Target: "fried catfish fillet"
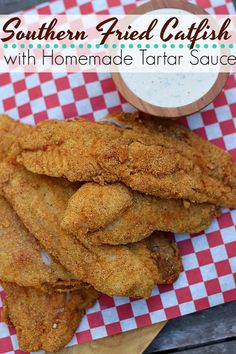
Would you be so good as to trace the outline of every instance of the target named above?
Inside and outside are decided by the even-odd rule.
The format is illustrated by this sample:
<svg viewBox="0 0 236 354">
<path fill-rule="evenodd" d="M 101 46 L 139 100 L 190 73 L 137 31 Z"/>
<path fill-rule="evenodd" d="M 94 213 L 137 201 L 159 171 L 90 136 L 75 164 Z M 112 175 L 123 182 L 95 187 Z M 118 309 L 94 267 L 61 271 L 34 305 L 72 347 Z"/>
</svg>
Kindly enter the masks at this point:
<svg viewBox="0 0 236 354">
<path fill-rule="evenodd" d="M 129 247 L 123 246 L 113 246 L 105 245 L 95 247 L 88 242 L 85 246 L 70 234 L 66 232 L 61 228 L 60 223 L 69 200 L 77 188 L 65 180 L 55 179 L 45 176 L 35 175 L 20 166 L 11 164 L 5 162 L 0 165 L 0 187 L 4 196 L 19 216 L 27 228 L 39 241 L 47 251 L 51 254 L 75 276 L 83 281 L 93 285 L 95 289 L 109 295 L 120 295 L 138 297 L 148 297 L 156 282 L 152 269 L 136 254 Z M 152 268 L 155 267 L 155 261 L 150 253 L 150 259 L 152 259 Z"/>
<path fill-rule="evenodd" d="M 26 133 L 30 133 L 32 127 L 28 125 L 19 123 L 13 119 L 12 119 L 6 115 L 0 115 L 0 161 L 8 157 L 9 158 L 14 158 L 19 152 L 19 146 L 16 142 L 16 138 L 24 136 Z"/>
<path fill-rule="evenodd" d="M 0 234 L 1 238 L 0 249 L 0 277 L 1 281 L 14 282 L 22 286 L 30 286 L 49 291 L 53 289 L 59 291 L 65 291 L 79 288 L 85 284 L 78 280 L 56 261 L 52 259 L 31 234 L 30 234 L 12 208 L 4 198 L 0 196 Z M 18 122 L 5 115 L 0 115 L 0 161 L 7 159 L 14 159 L 19 151 L 19 146 L 17 142 L 18 138 L 23 136 L 30 131 L 32 127 Z"/>
<path fill-rule="evenodd" d="M 229 154 L 199 137 L 189 130 L 174 123 L 155 118 L 154 131 L 150 132 L 151 128 L 140 121 L 138 128 L 132 127 L 136 124 L 130 124 L 130 128 L 124 129 L 105 122 L 94 123 L 80 119 L 76 121 L 45 121 L 33 128 L 33 132 L 20 141 L 22 151 L 18 157 L 18 161 L 31 171 L 37 173 L 57 177 L 65 177 L 71 181 L 93 181 L 101 183 L 108 182 L 122 182 L 134 190 L 165 199 L 182 199 L 202 203 L 211 203 L 218 206 L 231 207 L 236 207 L 236 165 Z"/>
<path fill-rule="evenodd" d="M 157 284 L 172 284 L 176 280 L 183 269 L 181 256 L 178 248 L 176 243 L 170 240 L 169 239 L 166 234 L 155 231 L 152 235 L 145 239 L 140 242 L 129 244 L 129 249 L 141 258 L 145 264 L 149 264 L 150 269 L 152 269 L 153 275 L 155 279 Z"/>
<path fill-rule="evenodd" d="M 105 117 L 105 121 L 112 121 L 112 123 L 124 128 L 139 132 L 139 133 L 151 135 L 154 140 L 159 144 L 171 149 L 176 149 L 177 153 L 182 153 L 186 157 L 193 160 L 196 165 L 200 164 L 202 169 L 211 177 L 222 182 L 226 185 L 230 187 L 235 197 L 236 179 L 236 165 L 233 160 L 231 154 L 202 138 L 191 130 L 181 125 L 165 119 L 156 119 L 156 117 L 141 112 L 129 113 L 116 112 L 116 113 Z"/>
<path fill-rule="evenodd" d="M 194 204 L 186 201 L 170 199 L 166 200 L 161 199 L 135 192 L 123 185 L 118 183 L 104 186 L 94 183 L 84 183 L 70 199 L 61 224 L 66 231 L 73 234 L 83 243 L 85 238 L 89 238 L 90 242 L 96 244 L 126 244 L 132 242 L 136 242 L 148 236 L 155 230 L 164 231 L 169 231 L 177 233 L 197 233 L 207 228 L 213 219 L 220 214 L 218 208 L 210 204 Z"/>
<path fill-rule="evenodd" d="M 21 286 L 25 286 L 38 288 L 46 290 L 51 290 L 51 288 L 60 291 L 66 291 L 66 289 L 80 288 L 83 284 L 78 280 L 56 261 L 52 259 L 25 227 L 17 215 L 6 200 L 2 197 L 0 197 L 0 241 L 0 280 L 6 282 L 13 282 Z"/>
<path fill-rule="evenodd" d="M 7 323 L 15 326 L 20 349 L 28 352 L 40 350 L 41 349 L 50 352 L 54 352 L 63 348 L 72 338 L 83 316 L 86 309 L 94 305 L 98 297 L 98 293 L 92 288 L 87 289 L 85 288 L 71 292 L 61 293 L 54 292 L 50 293 L 43 292 L 37 289 L 21 287 L 13 283 L 3 283 L 4 290 L 6 294 L 6 299 L 4 305 L 4 318 Z"/>
<path fill-rule="evenodd" d="M 226 151 L 203 139 L 189 129 L 183 126 L 165 119 L 160 119 L 141 112 L 127 113 L 119 112 L 106 117 L 106 121 L 111 121 L 116 124 L 127 129 L 131 129 L 142 134 L 147 134 L 152 136 L 152 139 L 156 139 L 156 142 L 164 145 L 172 149 L 176 148 L 176 151 L 181 152 L 188 158 L 193 158 L 195 163 L 201 162 L 200 157 L 204 157 L 205 163 L 202 167 L 207 170 L 207 174 L 212 177 L 222 181 L 235 189 L 236 177 L 236 165 L 233 161 L 232 156 Z M 182 147 L 186 147 L 185 151 Z"/>
</svg>

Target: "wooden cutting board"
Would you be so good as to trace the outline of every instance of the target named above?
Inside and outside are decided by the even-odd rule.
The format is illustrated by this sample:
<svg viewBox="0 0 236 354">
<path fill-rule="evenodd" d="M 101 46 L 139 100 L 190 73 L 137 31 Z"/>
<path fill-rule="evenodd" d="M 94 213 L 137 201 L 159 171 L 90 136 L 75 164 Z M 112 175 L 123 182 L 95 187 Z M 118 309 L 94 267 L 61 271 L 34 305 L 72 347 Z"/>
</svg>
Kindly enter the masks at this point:
<svg viewBox="0 0 236 354">
<path fill-rule="evenodd" d="M 165 321 L 151 326 L 141 328 L 136 330 L 129 331 L 124 333 L 108 337 L 98 340 L 67 348 L 57 353 L 58 354 L 121 354 L 142 354 L 143 352 L 162 329 L 168 321 Z"/>
</svg>

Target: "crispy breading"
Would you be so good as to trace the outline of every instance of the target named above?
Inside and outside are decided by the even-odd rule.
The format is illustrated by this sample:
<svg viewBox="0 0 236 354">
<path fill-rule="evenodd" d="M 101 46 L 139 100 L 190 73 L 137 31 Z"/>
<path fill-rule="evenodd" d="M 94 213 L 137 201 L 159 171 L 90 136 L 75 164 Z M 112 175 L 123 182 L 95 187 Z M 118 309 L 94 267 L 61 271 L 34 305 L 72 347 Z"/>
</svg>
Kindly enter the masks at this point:
<svg viewBox="0 0 236 354">
<path fill-rule="evenodd" d="M 20 123 L 12 119 L 6 115 L 0 115 L 0 161 L 8 157 L 9 158 L 15 158 L 16 156 L 19 152 L 19 146 L 16 141 L 16 137 L 21 137 L 27 133 L 29 133 L 32 127 L 28 125 L 24 124 L 20 124 Z"/>
<path fill-rule="evenodd" d="M 94 123 L 82 120 L 76 122 L 68 121 L 44 121 L 34 128 L 32 133 L 20 140 L 22 151 L 17 160 L 32 172 L 58 177 L 65 177 L 71 181 L 93 181 L 101 183 L 110 182 L 122 182 L 133 189 L 148 194 L 165 199 L 185 199 L 193 202 L 208 203 L 226 207 L 236 207 L 236 165 L 229 154 L 199 137 L 189 130 L 171 122 L 155 118 L 155 122 L 147 126 L 140 121 L 136 129 L 137 124 L 131 124 L 130 129 L 123 129 L 108 123 Z"/>
<path fill-rule="evenodd" d="M 183 270 L 182 261 L 179 250 L 176 243 L 170 240 L 167 235 L 159 232 L 154 232 L 151 236 L 142 241 L 137 243 L 133 243 L 129 245 L 130 250 L 142 258 L 143 262 L 151 269 L 154 277 L 157 284 L 171 284 L 178 278 L 181 271 Z M 151 257 L 149 256 L 151 251 Z"/>
<path fill-rule="evenodd" d="M 141 112 L 127 113 L 118 112 L 107 117 L 106 120 L 125 128 L 134 130 L 139 132 L 139 133 L 151 135 L 154 141 L 171 149 L 175 149 L 188 158 L 193 159 L 195 164 L 201 164 L 201 168 L 210 176 L 221 181 L 221 180 L 235 191 L 236 181 L 236 165 L 233 161 L 231 154 L 202 138 L 184 126 L 165 119 L 157 119 L 157 118 Z"/>
<path fill-rule="evenodd" d="M 40 245 L 37 240 L 33 237 L 25 227 L 17 215 L 6 200 L 2 197 L 0 197 L 0 240 L 0 280 L 6 282 L 14 282 L 21 286 L 29 286 L 43 289 L 48 291 L 53 288 L 59 291 L 66 291 L 66 290 L 79 288 L 83 286 L 82 282 L 78 280 L 62 266 L 51 257 L 48 254 Z"/>
<path fill-rule="evenodd" d="M 121 217 L 134 203 L 133 192 L 124 185 L 116 183 L 102 186 L 95 183 L 86 183 L 82 185 L 70 199 L 63 219 L 63 227 L 74 234 L 78 231 L 82 231 L 84 233 L 95 231 L 108 225 L 115 221 L 116 219 Z"/>
<path fill-rule="evenodd" d="M 51 292 L 52 288 L 58 291 L 64 291 L 76 289 L 86 285 L 76 278 L 50 256 L 41 246 L 34 236 L 30 234 L 14 211 L 5 199 L 0 196 L 0 207 L 1 211 L 0 220 L 0 233 L 1 237 L 0 252 L 0 281 L 15 282 L 19 285 L 24 286 L 31 286 L 42 289 Z M 0 115 L 0 161 L 7 159 L 14 159 L 19 151 L 18 138 L 24 136 L 25 133 L 29 133 L 32 127 L 18 122 L 5 115 Z"/>
<path fill-rule="evenodd" d="M 210 204 L 196 204 L 180 200 L 169 199 L 169 201 L 135 192 L 124 186 L 118 183 L 110 185 L 99 185 L 95 183 L 84 183 L 70 199 L 61 224 L 64 229 L 78 238 L 83 243 L 88 237 L 92 244 L 126 244 L 132 242 L 136 242 L 148 236 L 155 230 L 164 231 L 169 231 L 177 233 L 196 233 L 206 229 L 214 218 L 220 215 L 218 208 Z"/>
<path fill-rule="evenodd" d="M 0 185 L 6 198 L 17 213 L 25 225 L 30 231 L 40 242 L 49 253 L 53 255 L 63 265 L 78 278 L 94 286 L 97 290 L 110 295 L 119 295 L 139 297 L 148 297 L 156 282 L 156 278 L 153 275 L 154 260 L 152 260 L 152 269 L 149 268 L 138 255 L 131 251 L 129 247 L 123 246 L 112 246 L 106 245 L 93 247 L 89 242 L 84 246 L 70 234 L 66 232 L 61 228 L 60 223 L 68 202 L 70 198 L 77 188 L 63 180 L 33 174 L 22 167 L 5 163 L 0 166 Z"/>
<path fill-rule="evenodd" d="M 55 352 L 63 348 L 71 339 L 83 316 L 86 309 L 94 305 L 98 297 L 98 293 L 93 288 L 77 290 L 72 292 L 61 293 L 53 292 L 49 294 L 33 288 L 29 288 L 21 287 L 13 283 L 2 283 L 6 294 L 6 298 L 4 306 L 4 318 L 16 328 L 16 331 L 20 349 L 28 352 L 40 350 L 41 349 L 50 352 Z"/>
</svg>

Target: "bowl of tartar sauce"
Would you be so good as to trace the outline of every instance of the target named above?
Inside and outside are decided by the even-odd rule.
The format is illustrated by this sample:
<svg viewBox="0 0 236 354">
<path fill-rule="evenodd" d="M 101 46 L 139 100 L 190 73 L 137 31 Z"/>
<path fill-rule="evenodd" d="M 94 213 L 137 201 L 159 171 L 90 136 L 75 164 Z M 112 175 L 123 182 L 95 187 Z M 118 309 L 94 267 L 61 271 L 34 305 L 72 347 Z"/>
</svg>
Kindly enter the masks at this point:
<svg viewBox="0 0 236 354">
<path fill-rule="evenodd" d="M 223 72 L 156 72 L 116 72 L 112 73 L 112 77 L 118 89 L 124 98 L 132 105 L 140 111 L 156 116 L 175 119 L 179 117 L 193 114 L 201 110 L 212 102 L 219 95 L 226 83 L 228 78 L 229 73 Z M 132 13 L 135 15 L 149 14 L 154 15 L 186 15 L 190 14 L 201 15 L 207 15 L 206 11 L 199 7 L 183 0 L 153 0 L 136 8 Z"/>
</svg>

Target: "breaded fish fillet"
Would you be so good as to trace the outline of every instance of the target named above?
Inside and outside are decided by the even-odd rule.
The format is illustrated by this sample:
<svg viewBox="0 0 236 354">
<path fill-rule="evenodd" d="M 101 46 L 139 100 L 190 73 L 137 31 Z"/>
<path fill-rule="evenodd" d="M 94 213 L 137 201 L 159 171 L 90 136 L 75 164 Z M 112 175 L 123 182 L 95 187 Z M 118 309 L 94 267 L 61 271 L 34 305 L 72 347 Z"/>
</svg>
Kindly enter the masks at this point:
<svg viewBox="0 0 236 354">
<path fill-rule="evenodd" d="M 93 288 L 77 290 L 72 292 L 61 293 L 53 292 L 49 294 L 33 288 L 27 288 L 21 287 L 13 283 L 2 283 L 6 294 L 6 298 L 4 306 L 4 316 L 6 323 L 15 326 L 20 349 L 28 352 L 35 351 L 42 349 L 48 352 L 54 352 L 61 349 L 71 340 L 84 314 L 86 309 L 94 305 L 98 297 L 98 293 Z"/>
<path fill-rule="evenodd" d="M 0 250 L 0 281 L 14 282 L 22 286 L 30 286 L 50 291 L 54 288 L 54 290 L 61 291 L 66 291 L 79 288 L 85 284 L 78 280 L 56 261 L 45 251 L 34 237 L 30 234 L 16 214 L 5 199 L 0 196 L 0 233 L 1 237 Z M 32 127 L 18 122 L 5 115 L 0 115 L 0 161 L 7 159 L 14 159 L 19 151 L 19 147 L 17 139 L 30 131 Z"/>
<path fill-rule="evenodd" d="M 175 242 L 169 240 L 166 234 L 158 232 L 154 232 L 151 236 L 139 242 L 130 244 L 129 245 L 130 250 L 140 257 L 141 257 L 144 263 L 148 265 L 152 271 L 157 284 L 172 284 L 178 277 L 180 273 L 183 269 L 182 265 L 182 261 L 179 250 Z M 150 250 L 151 252 L 151 259 L 150 256 Z M 153 260 L 155 261 L 153 264 Z"/>
<path fill-rule="evenodd" d="M 0 161 L 1 161 L 7 157 L 12 158 L 16 157 L 16 156 L 19 152 L 19 147 L 16 141 L 16 137 L 21 137 L 27 133 L 29 133 L 32 128 L 31 126 L 24 124 L 22 124 L 12 119 L 6 115 L 0 115 Z"/>
<path fill-rule="evenodd" d="M 165 119 L 156 119 L 156 118 L 141 112 L 127 113 L 119 112 L 106 117 L 106 121 L 111 121 L 116 124 L 127 129 L 131 129 L 139 132 L 139 133 L 151 135 L 156 142 L 172 149 L 174 148 L 188 158 L 193 158 L 195 163 L 198 164 L 200 158 L 204 156 L 205 163 L 204 167 L 209 175 L 219 180 L 223 180 L 227 184 L 235 188 L 236 180 L 236 165 L 233 161 L 232 157 L 229 153 L 213 144 L 203 139 L 189 129 L 183 126 Z M 182 149 L 185 145 L 186 149 Z"/>
<path fill-rule="evenodd" d="M 63 291 L 83 286 L 82 282 L 78 280 L 62 266 L 48 255 L 48 253 L 43 249 L 35 238 L 30 234 L 9 204 L 3 197 L 0 197 L 0 241 L 0 280 L 4 282 L 14 282 L 21 286 L 26 286 L 50 290 L 51 287 L 59 291 Z"/>
<path fill-rule="evenodd" d="M 2 163 L 0 167 L 0 186 L 5 197 L 12 206 L 30 232 L 35 236 L 49 253 L 53 255 L 63 265 L 78 278 L 94 286 L 97 290 L 110 295 L 120 295 L 138 297 L 148 297 L 156 282 L 156 276 L 153 272 L 153 267 L 156 267 L 155 257 L 149 252 L 150 263 L 148 263 L 141 258 L 128 247 L 122 246 L 94 246 L 89 243 L 84 246 L 70 234 L 66 232 L 61 228 L 60 223 L 70 197 L 78 189 L 64 180 L 50 178 L 45 176 L 35 175 L 29 172 L 22 167 L 5 163 Z M 151 261 L 152 267 L 149 267 Z"/>
<path fill-rule="evenodd" d="M 74 193 L 70 199 L 62 222 L 64 227 L 74 234 L 76 232 L 80 230 L 84 233 L 96 231 L 110 224 L 123 215 L 134 203 L 134 193 L 124 185 L 118 183 L 107 185 L 101 185 L 94 183 L 85 183 Z"/>
<path fill-rule="evenodd" d="M 155 118 L 154 131 L 150 133 L 151 128 L 144 125 L 137 128 L 123 129 L 108 123 L 94 123 L 82 120 L 74 121 L 45 121 L 33 128 L 33 132 L 20 141 L 22 151 L 17 160 L 30 171 L 56 177 L 65 177 L 71 181 L 93 181 L 101 183 L 110 182 L 122 182 L 134 190 L 165 199 L 182 199 L 200 203 L 211 203 L 218 206 L 231 207 L 236 207 L 236 165 L 229 154 L 197 136 L 193 132 L 174 123 L 162 121 Z"/>
<path fill-rule="evenodd" d="M 85 238 L 89 238 L 90 242 L 96 244 L 126 244 L 132 242 L 136 242 L 150 235 L 154 230 L 165 231 L 169 231 L 177 233 L 197 233 L 207 228 L 213 219 L 220 214 L 218 208 L 210 204 L 194 204 L 186 201 L 170 199 L 166 200 L 134 192 L 122 184 L 101 185 L 93 183 L 84 183 L 70 199 L 61 224 L 66 231 L 73 234 L 83 243 Z"/>
</svg>

